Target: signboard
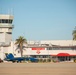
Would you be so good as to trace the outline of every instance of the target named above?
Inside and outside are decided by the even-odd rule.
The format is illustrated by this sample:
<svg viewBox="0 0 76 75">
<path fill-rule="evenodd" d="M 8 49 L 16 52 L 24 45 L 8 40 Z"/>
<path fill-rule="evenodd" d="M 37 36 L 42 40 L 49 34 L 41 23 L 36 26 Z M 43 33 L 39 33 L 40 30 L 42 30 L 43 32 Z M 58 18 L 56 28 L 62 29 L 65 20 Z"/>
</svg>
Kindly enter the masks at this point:
<svg viewBox="0 0 76 75">
<path fill-rule="evenodd" d="M 41 47 L 40 49 L 40 47 L 36 48 L 38 47 L 33 47 L 32 50 L 37 50 L 36 53 L 39 54 L 40 54 L 40 50 L 44 50 L 46 49 Z"/>
<path fill-rule="evenodd" d="M 45 50 L 45 48 L 41 48 L 33 47 L 32 50 Z"/>
</svg>

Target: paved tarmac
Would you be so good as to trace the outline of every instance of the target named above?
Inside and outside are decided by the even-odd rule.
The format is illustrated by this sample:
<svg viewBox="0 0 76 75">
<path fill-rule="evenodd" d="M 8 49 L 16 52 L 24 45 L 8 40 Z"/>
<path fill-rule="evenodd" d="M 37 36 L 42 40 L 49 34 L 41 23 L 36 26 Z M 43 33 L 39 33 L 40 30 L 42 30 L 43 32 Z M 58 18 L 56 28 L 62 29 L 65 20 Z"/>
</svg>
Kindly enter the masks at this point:
<svg viewBox="0 0 76 75">
<path fill-rule="evenodd" d="M 0 75 L 76 75 L 76 63 L 71 62 L 73 63 L 71 63 L 68 62 L 64 63 L 0 63 Z"/>
</svg>

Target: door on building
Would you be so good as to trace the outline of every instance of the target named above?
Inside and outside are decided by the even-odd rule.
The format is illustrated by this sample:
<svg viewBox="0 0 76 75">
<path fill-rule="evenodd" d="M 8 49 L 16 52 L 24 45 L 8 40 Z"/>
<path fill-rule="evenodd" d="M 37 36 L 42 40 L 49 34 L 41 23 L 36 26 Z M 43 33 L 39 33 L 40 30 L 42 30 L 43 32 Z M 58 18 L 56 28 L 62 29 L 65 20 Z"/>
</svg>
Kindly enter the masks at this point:
<svg viewBox="0 0 76 75">
<path fill-rule="evenodd" d="M 71 57 L 69 56 L 58 56 L 58 60 L 61 61 L 70 61 L 71 59 Z"/>
</svg>

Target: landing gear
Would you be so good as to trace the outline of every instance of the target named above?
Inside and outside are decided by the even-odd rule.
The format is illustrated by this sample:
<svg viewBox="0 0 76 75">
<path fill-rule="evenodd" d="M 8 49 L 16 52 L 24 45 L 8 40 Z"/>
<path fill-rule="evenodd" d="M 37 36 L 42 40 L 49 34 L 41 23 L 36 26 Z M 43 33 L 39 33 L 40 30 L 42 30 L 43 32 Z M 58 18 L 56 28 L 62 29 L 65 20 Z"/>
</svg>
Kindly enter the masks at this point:
<svg viewBox="0 0 76 75">
<path fill-rule="evenodd" d="M 21 64 L 21 61 L 17 61 L 18 64 L 20 62 Z"/>
<path fill-rule="evenodd" d="M 16 62 L 19 63 L 19 61 Z"/>
<path fill-rule="evenodd" d="M 11 62 L 15 63 L 15 61 L 13 61 Z"/>
<path fill-rule="evenodd" d="M 21 64 L 21 61 L 12 61 L 13 63 L 17 62 L 18 64 L 20 62 Z"/>
</svg>

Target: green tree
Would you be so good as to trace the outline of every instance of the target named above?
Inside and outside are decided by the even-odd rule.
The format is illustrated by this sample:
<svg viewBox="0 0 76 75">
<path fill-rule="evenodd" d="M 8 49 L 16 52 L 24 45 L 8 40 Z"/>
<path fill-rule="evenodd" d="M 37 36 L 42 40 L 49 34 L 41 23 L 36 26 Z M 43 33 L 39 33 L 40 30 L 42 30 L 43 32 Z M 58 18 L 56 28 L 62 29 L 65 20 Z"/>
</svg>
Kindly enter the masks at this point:
<svg viewBox="0 0 76 75">
<path fill-rule="evenodd" d="M 22 45 L 27 44 L 27 40 L 22 36 L 19 36 L 18 40 L 17 38 L 15 44 L 17 44 L 19 49 L 20 49 L 21 54 L 21 58 L 23 55 L 23 50 L 24 46 Z"/>
<path fill-rule="evenodd" d="M 75 29 L 74 29 L 72 34 L 73 36 L 73 40 L 76 40 L 76 26 Z"/>
</svg>

